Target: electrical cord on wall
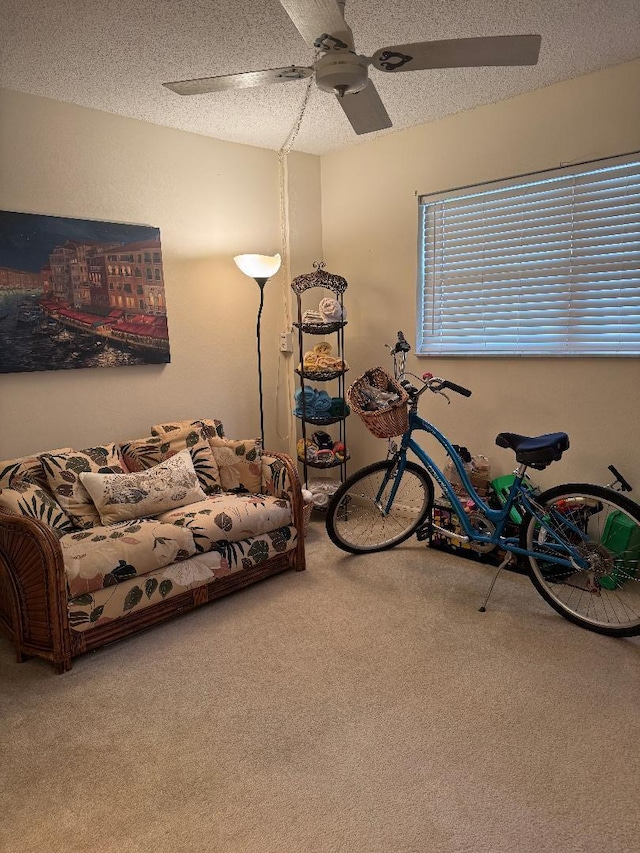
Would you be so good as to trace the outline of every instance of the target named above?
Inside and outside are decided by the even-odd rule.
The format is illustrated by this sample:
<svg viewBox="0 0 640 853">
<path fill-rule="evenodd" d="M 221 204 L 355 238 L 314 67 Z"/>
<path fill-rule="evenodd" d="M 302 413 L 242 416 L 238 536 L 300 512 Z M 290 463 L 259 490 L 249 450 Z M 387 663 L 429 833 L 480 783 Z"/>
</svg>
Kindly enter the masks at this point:
<svg viewBox="0 0 640 853">
<path fill-rule="evenodd" d="M 291 295 L 289 286 L 291 277 L 290 266 L 288 199 L 287 185 L 288 181 L 288 156 L 298 134 L 311 92 L 313 77 L 309 77 L 303 101 L 294 125 L 285 142 L 278 152 L 279 178 L 280 231 L 283 283 L 283 309 L 286 331 L 292 330 Z M 292 435 L 293 417 L 291 409 L 292 391 L 291 381 L 292 377 L 290 369 L 286 371 L 287 422 L 287 430 L 286 435 L 282 435 L 280 431 L 279 418 L 282 356 L 278 361 L 278 371 L 276 391 L 276 431 L 279 438 L 284 441 L 288 440 Z M 317 50 L 315 59 L 320 54 Z"/>
</svg>

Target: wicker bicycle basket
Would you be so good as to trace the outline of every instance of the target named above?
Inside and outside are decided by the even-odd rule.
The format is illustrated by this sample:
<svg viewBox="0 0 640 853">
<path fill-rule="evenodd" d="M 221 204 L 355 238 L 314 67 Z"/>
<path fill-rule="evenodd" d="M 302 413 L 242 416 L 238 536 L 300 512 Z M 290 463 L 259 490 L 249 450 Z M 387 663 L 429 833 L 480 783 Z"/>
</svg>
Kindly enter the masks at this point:
<svg viewBox="0 0 640 853">
<path fill-rule="evenodd" d="M 378 438 L 391 438 L 403 434 L 408 428 L 408 395 L 401 385 L 381 367 L 375 367 L 366 372 L 350 386 L 347 392 L 347 398 L 352 410 L 357 414 L 371 433 Z M 378 390 L 397 394 L 399 399 L 378 410 L 372 411 L 366 409 L 367 399 L 364 393 L 364 388 L 368 385 Z"/>
</svg>

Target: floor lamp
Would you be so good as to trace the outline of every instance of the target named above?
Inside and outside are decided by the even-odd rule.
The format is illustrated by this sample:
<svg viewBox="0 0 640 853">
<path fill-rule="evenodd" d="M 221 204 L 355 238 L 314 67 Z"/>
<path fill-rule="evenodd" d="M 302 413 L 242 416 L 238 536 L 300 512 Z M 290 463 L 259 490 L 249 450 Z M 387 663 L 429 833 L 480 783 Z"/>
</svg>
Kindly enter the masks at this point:
<svg viewBox="0 0 640 853">
<path fill-rule="evenodd" d="M 264 287 L 268 279 L 277 273 L 281 265 L 281 257 L 279 253 L 273 256 L 254 254 L 244 254 L 234 257 L 234 262 L 243 273 L 256 281 L 260 289 L 260 303 L 257 318 L 256 334 L 257 338 L 258 371 L 259 385 L 260 417 L 260 423 L 262 447 L 264 448 L 264 422 L 262 376 L 261 353 L 261 317 L 264 300 Z"/>
</svg>

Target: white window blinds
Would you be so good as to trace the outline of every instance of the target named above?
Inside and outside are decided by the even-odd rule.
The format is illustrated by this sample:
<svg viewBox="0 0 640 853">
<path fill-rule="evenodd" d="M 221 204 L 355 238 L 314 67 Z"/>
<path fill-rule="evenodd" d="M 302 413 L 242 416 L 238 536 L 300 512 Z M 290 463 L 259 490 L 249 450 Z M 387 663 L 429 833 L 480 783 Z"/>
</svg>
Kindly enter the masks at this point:
<svg viewBox="0 0 640 853">
<path fill-rule="evenodd" d="M 636 154 L 433 196 L 421 196 L 421 272 L 419 284 L 417 351 L 423 354 L 514 356 L 584 355 L 640 356 L 640 157 Z"/>
</svg>

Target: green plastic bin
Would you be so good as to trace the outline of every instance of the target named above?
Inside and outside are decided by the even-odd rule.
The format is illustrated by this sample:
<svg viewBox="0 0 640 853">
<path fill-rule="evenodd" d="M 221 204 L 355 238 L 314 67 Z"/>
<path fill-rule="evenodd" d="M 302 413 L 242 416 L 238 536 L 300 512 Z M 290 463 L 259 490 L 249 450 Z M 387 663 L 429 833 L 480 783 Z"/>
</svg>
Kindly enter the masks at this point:
<svg viewBox="0 0 640 853">
<path fill-rule="evenodd" d="M 492 480 L 491 485 L 501 505 L 505 505 L 507 501 L 511 488 L 515 479 L 515 474 L 501 476 Z M 518 508 L 514 505 L 511 509 L 509 515 L 510 520 L 515 524 L 519 526 L 522 521 L 522 516 Z M 538 491 L 537 487 L 526 477 L 523 481 L 523 486 L 534 495 Z"/>
<path fill-rule="evenodd" d="M 622 585 L 626 580 L 636 577 L 640 558 L 640 525 L 618 510 L 609 515 L 606 521 L 601 544 L 617 557 L 616 566 L 612 572 L 599 578 L 600 587 L 610 590 L 614 590 Z"/>
</svg>

